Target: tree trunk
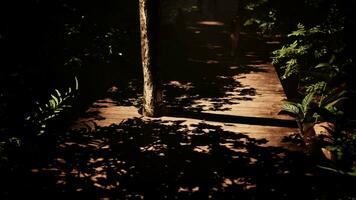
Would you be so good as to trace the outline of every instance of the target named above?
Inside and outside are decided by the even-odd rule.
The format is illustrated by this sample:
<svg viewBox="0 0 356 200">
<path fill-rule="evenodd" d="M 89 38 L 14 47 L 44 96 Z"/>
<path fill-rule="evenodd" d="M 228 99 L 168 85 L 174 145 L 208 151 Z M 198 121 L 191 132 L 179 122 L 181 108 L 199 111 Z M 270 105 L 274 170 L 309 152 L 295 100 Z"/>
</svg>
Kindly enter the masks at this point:
<svg viewBox="0 0 356 200">
<path fill-rule="evenodd" d="M 157 38 L 159 21 L 158 12 L 159 7 L 158 0 L 139 0 L 140 27 L 141 33 L 141 55 L 143 71 L 143 79 L 144 83 L 143 90 L 143 110 L 142 112 L 144 116 L 153 117 L 157 117 L 160 113 L 160 109 L 162 101 L 162 94 L 158 75 L 157 62 Z"/>
</svg>

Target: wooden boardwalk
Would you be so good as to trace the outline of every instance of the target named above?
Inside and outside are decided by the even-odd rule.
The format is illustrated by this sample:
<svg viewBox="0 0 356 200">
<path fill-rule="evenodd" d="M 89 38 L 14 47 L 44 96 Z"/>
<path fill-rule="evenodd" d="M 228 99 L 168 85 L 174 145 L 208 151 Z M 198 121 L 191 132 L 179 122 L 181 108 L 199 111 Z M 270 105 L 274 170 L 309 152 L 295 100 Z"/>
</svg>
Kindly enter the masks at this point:
<svg viewBox="0 0 356 200">
<path fill-rule="evenodd" d="M 181 57 L 184 66 L 174 66 L 169 59 L 161 61 L 163 67 L 162 74 L 164 78 L 165 93 L 167 107 L 171 108 L 172 113 L 168 112 L 160 119 L 173 121 L 184 120 L 184 124 L 189 126 L 203 122 L 215 125 L 222 126 L 224 130 L 246 134 L 251 137 L 260 139 L 265 138 L 269 142 L 265 145 L 278 146 L 284 146 L 292 148 L 289 144 L 281 143 L 282 138 L 297 131 L 293 119 L 285 115 L 279 115 L 282 102 L 286 97 L 275 69 L 268 57 L 268 42 L 259 40 L 257 35 L 252 36 L 242 32 L 242 38 L 240 55 L 235 57 L 229 57 L 229 27 L 226 22 L 202 17 L 190 16 L 185 23 L 184 41 L 181 45 L 184 49 L 185 57 Z M 137 117 L 142 118 L 136 107 L 119 105 L 115 101 L 108 98 L 96 101 L 87 112 L 96 114 L 78 120 L 72 128 L 76 129 L 84 127 L 105 126 L 116 124 L 128 119 Z M 176 109 L 180 111 L 175 113 Z"/>
<path fill-rule="evenodd" d="M 295 192 L 288 196 L 285 192 L 300 187 L 291 177 L 299 177 L 304 174 L 310 174 L 308 162 L 304 154 L 292 150 L 298 150 L 298 146 L 282 142 L 283 137 L 297 131 L 295 121 L 286 115 L 279 115 L 282 100 L 286 97 L 277 74 L 268 57 L 268 41 L 260 40 L 256 35 L 243 33 L 240 48 L 240 54 L 235 57 L 229 56 L 229 28 L 223 20 L 191 15 L 187 17 L 185 28 L 176 34 L 176 38 L 169 36 L 161 38 L 160 62 L 166 111 L 163 117 L 153 119 L 142 117 L 132 103 L 136 98 L 141 84 L 133 79 L 126 87 L 118 86 L 118 91 L 112 95 L 115 100 L 107 98 L 94 102 L 84 115 L 72 125 L 73 130 L 58 136 L 56 150 L 47 164 L 32 168 L 33 176 L 39 178 L 40 186 L 30 183 L 35 188 L 48 188 L 61 194 L 68 193 L 90 198 L 117 199 L 233 199 L 240 197 L 247 199 L 266 198 L 265 193 L 272 194 L 271 198 L 284 199 L 295 198 Z M 280 182 L 278 178 L 286 175 L 289 182 Z M 42 183 L 43 177 L 49 177 L 48 182 Z M 311 189 L 306 184 L 304 190 Z"/>
</svg>

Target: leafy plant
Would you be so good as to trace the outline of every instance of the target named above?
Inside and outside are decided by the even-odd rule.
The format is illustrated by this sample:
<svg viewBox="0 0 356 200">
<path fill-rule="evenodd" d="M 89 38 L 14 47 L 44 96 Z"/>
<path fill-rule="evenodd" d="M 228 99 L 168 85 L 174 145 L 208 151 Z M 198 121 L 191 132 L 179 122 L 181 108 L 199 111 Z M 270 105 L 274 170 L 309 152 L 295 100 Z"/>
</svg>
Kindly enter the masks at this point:
<svg viewBox="0 0 356 200">
<path fill-rule="evenodd" d="M 335 117 L 340 116 L 344 114 L 341 108 L 344 101 L 348 99 L 347 95 L 347 91 L 342 89 L 336 88 L 335 88 L 330 91 L 323 94 L 319 97 L 318 110 L 319 116 L 323 117 L 324 114 L 324 117 L 326 112 L 329 116 L 333 116 Z"/>
<path fill-rule="evenodd" d="M 74 88 L 70 87 L 64 92 L 62 92 L 57 89 L 55 89 L 53 93 L 50 96 L 49 100 L 45 103 L 41 105 L 39 102 L 35 102 L 37 106 L 34 112 L 25 117 L 25 120 L 29 126 L 37 130 L 38 135 L 45 133 L 47 126 L 47 122 L 52 119 L 55 118 L 61 114 L 62 112 L 71 107 L 70 103 L 68 102 L 72 99 L 75 98 L 79 89 L 79 85 L 77 77 L 75 77 L 75 83 Z"/>
<path fill-rule="evenodd" d="M 267 34 L 272 32 L 276 27 L 277 22 L 276 24 L 277 19 L 276 16 L 276 12 L 274 9 L 270 9 L 264 16 L 254 16 L 246 20 L 243 25 L 245 26 L 249 26 L 256 25 L 263 34 Z M 251 2 L 245 6 L 245 9 L 249 11 L 249 12 L 253 12 L 260 9 L 258 8 L 262 6 L 260 5 L 267 2 L 268 1 L 262 1 L 260 2 Z"/>
<path fill-rule="evenodd" d="M 349 131 L 343 130 L 336 134 L 334 136 L 334 142 L 331 144 L 326 145 L 326 148 L 330 151 L 335 155 L 335 162 L 331 164 L 329 165 L 331 166 L 318 166 L 321 168 L 328 171 L 343 175 L 354 176 L 356 176 L 356 134 L 355 130 L 353 131 Z"/>
<path fill-rule="evenodd" d="M 300 103 L 285 101 L 282 106 L 282 110 L 287 113 L 293 117 L 295 117 L 298 123 L 301 123 L 299 127 L 303 130 L 300 126 L 304 123 L 315 123 L 321 121 L 335 121 L 337 117 L 343 115 L 342 111 L 341 106 L 344 101 L 348 99 L 347 95 L 347 91 L 336 88 L 329 92 L 325 92 L 325 94 L 318 95 L 314 92 L 308 93 Z"/>
<path fill-rule="evenodd" d="M 313 118 L 314 112 L 311 105 L 312 105 L 314 96 L 314 93 L 310 93 L 306 96 L 305 96 L 303 100 L 299 103 L 287 101 L 284 102 L 282 106 L 282 110 L 286 112 L 290 115 L 296 118 L 298 125 L 298 126 L 301 131 L 304 131 L 303 124 L 309 122 L 313 122 Z"/>
</svg>

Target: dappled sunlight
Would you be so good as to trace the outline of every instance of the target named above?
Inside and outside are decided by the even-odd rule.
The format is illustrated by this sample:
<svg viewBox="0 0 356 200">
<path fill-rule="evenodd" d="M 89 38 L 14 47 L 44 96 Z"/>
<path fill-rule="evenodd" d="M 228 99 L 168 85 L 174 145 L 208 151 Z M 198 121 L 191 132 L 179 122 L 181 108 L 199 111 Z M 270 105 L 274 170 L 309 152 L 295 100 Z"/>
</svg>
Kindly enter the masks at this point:
<svg viewBox="0 0 356 200">
<path fill-rule="evenodd" d="M 193 88 L 192 83 L 188 82 L 190 83 L 182 83 L 178 81 L 171 81 L 167 84 L 169 85 L 180 88 L 187 90 L 191 89 Z"/>
<path fill-rule="evenodd" d="M 241 188 L 231 193 L 224 193 L 224 197 L 235 194 L 249 195 L 256 196 L 255 187 L 259 180 L 263 180 L 267 174 L 272 176 L 285 175 L 285 171 L 291 174 L 303 174 L 311 172 L 305 171 L 305 158 L 299 157 L 303 154 L 293 153 L 281 148 L 262 147 L 268 142 L 264 139 L 255 139 L 240 133 L 226 131 L 220 126 L 211 125 L 204 123 L 191 123 L 188 128 L 184 120 L 144 120 L 136 118 L 127 120 L 118 125 L 112 125 L 107 127 L 97 128 L 94 132 L 72 131 L 62 136 L 59 145 L 61 150 L 56 153 L 49 167 L 44 166 L 32 169 L 33 176 L 39 178 L 43 176 L 53 177 L 55 185 L 47 185 L 47 191 L 76 192 L 98 198 L 109 195 L 124 199 L 132 196 L 148 198 L 152 195 L 162 197 L 166 196 L 170 198 L 184 198 L 180 195 L 194 195 L 198 198 L 204 198 L 210 195 L 215 198 L 221 199 L 222 192 L 229 188 Z M 263 187 L 273 187 L 268 182 L 264 182 Z M 281 188 L 276 188 L 277 193 Z"/>
<path fill-rule="evenodd" d="M 140 115 L 137 108 L 133 106 L 124 106 L 118 105 L 118 102 L 108 98 L 100 100 L 93 103 L 92 107 L 90 107 L 82 117 L 77 121 L 75 123 L 72 127 L 72 129 L 82 129 L 93 130 L 97 126 L 102 126 L 100 127 L 108 126 L 114 123 L 119 123 L 124 120 L 128 118 L 136 117 L 140 117 Z"/>
<path fill-rule="evenodd" d="M 206 64 L 217 64 L 220 62 L 216 60 L 208 60 L 207 59 Z"/>
<path fill-rule="evenodd" d="M 238 69 L 240 67 L 238 66 L 230 66 L 229 69 L 234 70 Z"/>
<path fill-rule="evenodd" d="M 138 199 L 196 200 L 263 199 L 353 199 L 356 173 L 356 121 L 354 117 L 356 91 L 352 79 L 354 72 L 354 17 L 352 12 L 355 3 L 324 0 L 304 1 L 263 0 L 259 1 L 219 0 L 168 0 L 164 1 L 134 0 L 81 1 L 59 0 L 49 1 L 37 0 L 24 3 L 7 1 L 1 5 L 4 22 L 0 27 L 0 46 L 5 53 L 0 72 L 0 199 Z"/>
<path fill-rule="evenodd" d="M 210 26 L 224 26 L 225 24 L 223 22 L 219 21 L 197 21 L 197 24 L 201 25 Z"/>
</svg>

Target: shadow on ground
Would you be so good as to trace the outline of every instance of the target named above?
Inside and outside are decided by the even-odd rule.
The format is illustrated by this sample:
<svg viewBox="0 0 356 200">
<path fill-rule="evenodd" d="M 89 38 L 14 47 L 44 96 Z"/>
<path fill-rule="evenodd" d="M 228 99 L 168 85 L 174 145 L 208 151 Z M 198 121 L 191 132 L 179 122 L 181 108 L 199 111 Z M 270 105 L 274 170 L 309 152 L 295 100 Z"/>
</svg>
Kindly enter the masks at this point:
<svg viewBox="0 0 356 200">
<path fill-rule="evenodd" d="M 160 76 L 164 93 L 165 107 L 181 110 L 192 111 L 222 111 L 231 109 L 227 105 L 237 104 L 242 101 L 252 101 L 257 94 L 256 89 L 249 86 L 242 85 L 236 77 L 251 73 L 256 73 L 267 72 L 265 68 L 258 64 L 264 64 L 269 62 L 267 51 L 259 52 L 251 51 L 257 49 L 265 49 L 266 44 L 255 35 L 251 36 L 246 34 L 242 35 L 240 55 L 234 57 L 228 56 L 229 52 L 229 34 L 224 30 L 228 27 L 212 27 L 194 24 L 194 27 L 185 25 L 194 30 L 184 30 L 178 29 L 174 26 L 165 28 L 160 38 L 159 49 L 159 59 L 158 61 Z M 142 81 L 138 78 L 130 81 L 123 87 L 119 88 L 118 92 L 113 93 L 113 97 L 118 103 L 118 105 L 134 105 L 142 94 Z M 199 101 L 205 101 L 205 104 L 199 103 Z M 199 29 L 199 34 L 194 33 Z"/>
<path fill-rule="evenodd" d="M 162 75 L 164 82 L 165 99 L 166 107 L 170 107 L 176 109 L 182 109 L 188 111 L 222 111 L 230 109 L 228 105 L 237 104 L 242 101 L 252 101 L 257 94 L 256 89 L 241 84 L 236 77 L 240 75 L 257 72 L 266 72 L 263 67 L 258 66 L 259 63 L 267 63 L 267 58 L 260 58 L 258 53 L 249 51 L 253 49 L 258 49 L 257 45 L 263 46 L 263 43 L 255 44 L 258 39 L 247 37 L 245 34 L 242 38 L 243 44 L 250 44 L 240 46 L 249 47 L 241 50 L 239 55 L 235 57 L 228 56 L 230 46 L 228 27 L 224 26 L 209 26 L 196 24 L 196 19 L 190 19 L 188 19 L 185 30 L 178 30 L 178 36 L 180 42 L 173 49 L 168 38 L 162 38 L 161 57 L 160 63 Z M 197 103 L 202 100 L 206 103 Z"/>
<path fill-rule="evenodd" d="M 8 191 L 7 197 L 17 197 L 25 193 L 28 197 L 47 198 L 62 198 L 67 197 L 90 198 L 131 199 L 256 199 L 262 198 L 287 199 L 315 199 L 319 198 L 330 199 L 348 194 L 351 190 L 344 186 L 353 187 L 343 182 L 338 182 L 329 177 L 323 177 L 316 173 L 313 160 L 301 153 L 288 151 L 282 148 L 261 146 L 268 141 L 254 139 L 242 134 L 225 131 L 220 127 L 202 123 L 196 124 L 189 128 L 180 121 L 143 120 L 138 118 L 125 121 L 118 125 L 112 125 L 108 127 L 97 127 L 94 132 L 74 131 L 58 136 L 57 151 L 45 161 L 33 161 L 33 166 L 29 177 L 22 178 L 20 182 L 9 183 L 3 191 Z"/>
</svg>

